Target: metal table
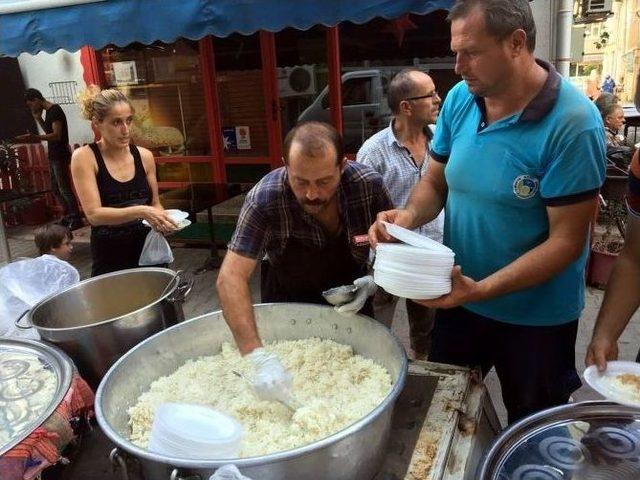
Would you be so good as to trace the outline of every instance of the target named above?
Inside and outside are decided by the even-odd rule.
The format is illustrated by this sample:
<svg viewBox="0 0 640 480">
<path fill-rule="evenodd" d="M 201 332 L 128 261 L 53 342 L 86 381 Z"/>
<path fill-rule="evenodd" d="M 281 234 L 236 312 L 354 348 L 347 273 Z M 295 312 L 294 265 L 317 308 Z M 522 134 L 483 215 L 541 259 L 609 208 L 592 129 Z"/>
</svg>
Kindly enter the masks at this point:
<svg viewBox="0 0 640 480">
<path fill-rule="evenodd" d="M 410 362 L 406 384 L 396 403 L 387 453 L 381 471 L 372 480 L 475 480 L 475 473 L 481 457 L 501 428 L 488 392 L 477 371 L 466 368 L 424 361 Z"/>
<path fill-rule="evenodd" d="M 25 191 L 7 190 L 0 190 L 0 205 L 18 200 L 50 193 L 50 190 Z M 2 213 L 2 209 L 0 207 L 0 262 L 5 262 L 7 263 L 11 261 L 11 255 L 8 240 L 5 229 L 4 220 Z"/>
</svg>

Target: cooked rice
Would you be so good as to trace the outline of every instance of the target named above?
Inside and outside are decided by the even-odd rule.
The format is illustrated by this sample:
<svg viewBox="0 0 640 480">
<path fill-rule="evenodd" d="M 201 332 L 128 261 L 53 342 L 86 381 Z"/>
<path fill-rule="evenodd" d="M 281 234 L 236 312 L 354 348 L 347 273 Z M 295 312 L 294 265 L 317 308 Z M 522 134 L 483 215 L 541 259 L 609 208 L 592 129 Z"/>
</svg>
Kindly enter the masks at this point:
<svg viewBox="0 0 640 480">
<path fill-rule="evenodd" d="M 381 403 L 391 390 L 392 380 L 386 369 L 369 359 L 354 354 L 351 346 L 340 344 L 333 341 L 311 338 L 303 340 L 277 342 L 265 348 L 276 353 L 293 377 L 293 395 L 303 406 L 294 413 L 279 403 L 258 399 L 246 381 L 235 376 L 232 371 L 237 371 L 250 378 L 254 373 L 251 362 L 245 357 L 241 357 L 236 347 L 228 343 L 223 344 L 220 354 L 189 361 L 169 376 L 162 377 L 152 383 L 150 390 L 139 397 L 137 404 L 129 409 L 132 443 L 147 449 L 155 410 L 163 403 L 173 402 L 209 405 L 235 417 L 243 426 L 244 434 L 241 457 L 262 455 L 298 447 L 318 440 L 340 431 L 365 416 Z"/>
</svg>

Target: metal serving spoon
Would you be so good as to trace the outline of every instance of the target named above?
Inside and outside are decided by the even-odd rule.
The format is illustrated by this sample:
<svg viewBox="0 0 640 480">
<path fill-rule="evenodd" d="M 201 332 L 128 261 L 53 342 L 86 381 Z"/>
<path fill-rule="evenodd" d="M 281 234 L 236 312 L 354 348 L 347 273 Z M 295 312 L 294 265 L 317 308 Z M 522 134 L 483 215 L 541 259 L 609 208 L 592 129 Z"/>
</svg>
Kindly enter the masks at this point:
<svg viewBox="0 0 640 480">
<path fill-rule="evenodd" d="M 294 412 L 303 406 L 295 398 L 291 397 L 290 400 L 276 399 L 277 401 L 285 406 Z M 253 387 L 253 385 L 251 381 L 241 373 L 232 369 L 232 373 L 238 377 L 241 378 Z"/>
</svg>

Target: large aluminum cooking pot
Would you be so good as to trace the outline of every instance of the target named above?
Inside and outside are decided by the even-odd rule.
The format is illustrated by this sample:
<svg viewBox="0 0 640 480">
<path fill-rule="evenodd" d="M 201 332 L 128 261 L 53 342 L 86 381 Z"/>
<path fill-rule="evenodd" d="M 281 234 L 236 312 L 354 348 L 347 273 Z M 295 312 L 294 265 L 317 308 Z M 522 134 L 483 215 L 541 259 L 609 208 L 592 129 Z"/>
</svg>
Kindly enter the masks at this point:
<svg viewBox="0 0 640 480">
<path fill-rule="evenodd" d="M 81 375 L 95 388 L 109 368 L 119 357 L 144 339 L 161 330 L 184 320 L 182 304 L 191 287 L 191 282 L 181 282 L 179 274 L 169 269 L 159 268 L 140 268 L 114 272 L 91 278 L 43 299 L 15 323 L 19 328 L 35 328 L 43 339 L 53 343 L 66 352 L 74 361 Z"/>
<path fill-rule="evenodd" d="M 356 353 L 376 361 L 388 370 L 393 381 L 392 390 L 381 404 L 364 418 L 336 434 L 305 446 L 268 455 L 222 461 L 181 459 L 153 453 L 138 447 L 129 441 L 128 410 L 158 377 L 171 374 L 188 360 L 218 353 L 223 342 L 233 342 L 233 338 L 220 311 L 197 317 L 154 335 L 124 355 L 107 373 L 98 388 L 95 405 L 97 419 L 104 432 L 119 448 L 112 455 L 112 460 L 118 460 L 123 467 L 126 463 L 123 456 L 132 455 L 139 460 L 145 478 L 154 480 L 183 478 L 191 474 L 205 480 L 219 467 L 232 461 L 247 476 L 256 480 L 298 480 L 302 479 L 371 480 L 380 467 L 384 457 L 394 403 L 405 382 L 407 362 L 403 348 L 386 327 L 367 317 L 360 315 L 346 317 L 336 313 L 332 307 L 306 304 L 262 304 L 255 307 L 256 320 L 262 337 L 266 342 L 320 337 L 351 345 Z"/>
</svg>

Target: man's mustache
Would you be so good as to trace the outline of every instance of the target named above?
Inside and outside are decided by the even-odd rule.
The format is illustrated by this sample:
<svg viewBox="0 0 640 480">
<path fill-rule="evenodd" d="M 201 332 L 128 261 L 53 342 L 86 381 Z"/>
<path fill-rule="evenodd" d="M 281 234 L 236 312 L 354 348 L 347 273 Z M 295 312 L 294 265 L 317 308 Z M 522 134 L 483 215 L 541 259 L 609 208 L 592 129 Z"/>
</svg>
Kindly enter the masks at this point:
<svg viewBox="0 0 640 480">
<path fill-rule="evenodd" d="M 314 200 L 310 200 L 304 199 L 302 203 L 303 203 L 303 205 L 315 206 L 319 206 L 324 204 L 327 203 L 323 200 L 318 199 Z"/>
</svg>

